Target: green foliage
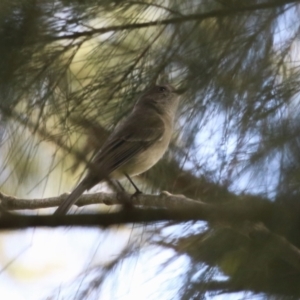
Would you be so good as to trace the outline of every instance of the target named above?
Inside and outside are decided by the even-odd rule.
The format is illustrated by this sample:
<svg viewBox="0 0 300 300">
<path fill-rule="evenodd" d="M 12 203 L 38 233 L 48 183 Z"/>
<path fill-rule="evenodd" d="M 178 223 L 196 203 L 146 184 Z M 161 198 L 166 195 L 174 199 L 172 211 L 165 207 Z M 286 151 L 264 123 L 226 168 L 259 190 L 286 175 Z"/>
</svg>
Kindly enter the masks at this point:
<svg viewBox="0 0 300 300">
<path fill-rule="evenodd" d="M 208 202 L 224 202 L 249 194 L 281 204 L 285 213 L 278 227 L 269 222 L 268 227 L 299 247 L 299 222 L 294 213 L 299 211 L 300 162 L 299 125 L 299 5 L 298 1 L 239 1 L 203 0 L 199 1 L 179 0 L 168 1 L 34 0 L 6 0 L 0 2 L 0 85 L 1 189 L 11 194 L 25 194 L 36 188 L 43 190 L 51 177 L 55 177 L 57 186 L 66 183 L 84 170 L 85 162 L 102 143 L 110 130 L 132 108 L 139 93 L 153 83 L 168 81 L 183 93 L 177 127 L 169 154 L 155 167 L 139 179 L 146 191 L 158 191 L 164 189 Z M 267 246 L 262 251 L 247 235 L 231 229 L 216 229 L 215 224 L 207 224 L 208 228 L 191 232 L 191 228 L 184 227 L 183 235 L 163 246 L 177 250 L 177 255 L 187 255 L 192 263 L 181 282 L 195 281 L 184 286 L 178 298 L 197 299 L 209 292 L 250 291 L 254 293 L 265 293 L 265 297 L 299 297 L 300 291 L 287 283 L 280 285 L 277 276 L 295 273 L 291 284 L 298 285 L 299 269 L 286 265 L 277 257 L 260 262 L 271 253 Z M 219 284 L 212 280 L 220 272 L 229 279 Z M 205 265 L 209 267 L 200 277 L 197 273 Z M 53 194 L 65 189 L 59 186 Z"/>
</svg>

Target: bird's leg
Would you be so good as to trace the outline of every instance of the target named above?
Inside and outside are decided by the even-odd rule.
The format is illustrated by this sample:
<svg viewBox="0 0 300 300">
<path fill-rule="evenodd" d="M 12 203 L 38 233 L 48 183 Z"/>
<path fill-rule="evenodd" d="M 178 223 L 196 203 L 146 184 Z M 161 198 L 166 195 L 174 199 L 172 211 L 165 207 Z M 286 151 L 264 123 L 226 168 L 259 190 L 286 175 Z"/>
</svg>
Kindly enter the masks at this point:
<svg viewBox="0 0 300 300">
<path fill-rule="evenodd" d="M 135 196 L 139 194 L 143 194 L 142 193 L 130 177 L 127 173 L 124 173 L 124 174 L 129 181 L 135 189 L 137 191 L 131 196 Z"/>
</svg>

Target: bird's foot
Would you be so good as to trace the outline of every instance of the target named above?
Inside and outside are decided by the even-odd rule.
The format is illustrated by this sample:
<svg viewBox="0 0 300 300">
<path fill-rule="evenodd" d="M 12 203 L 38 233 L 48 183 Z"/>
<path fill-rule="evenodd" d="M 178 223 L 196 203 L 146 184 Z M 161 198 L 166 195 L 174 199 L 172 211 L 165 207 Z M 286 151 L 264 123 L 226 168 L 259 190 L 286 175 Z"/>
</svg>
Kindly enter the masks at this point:
<svg viewBox="0 0 300 300">
<path fill-rule="evenodd" d="M 121 191 L 117 192 L 117 198 L 123 206 L 123 209 L 130 209 L 134 208 L 134 199 L 138 197 L 140 194 L 144 194 L 139 190 L 138 190 L 133 194 L 131 195 L 124 191 Z"/>
<path fill-rule="evenodd" d="M 143 194 L 143 192 L 138 189 L 137 189 L 135 193 L 132 194 L 130 198 L 131 200 L 138 197 L 138 195 Z"/>
</svg>

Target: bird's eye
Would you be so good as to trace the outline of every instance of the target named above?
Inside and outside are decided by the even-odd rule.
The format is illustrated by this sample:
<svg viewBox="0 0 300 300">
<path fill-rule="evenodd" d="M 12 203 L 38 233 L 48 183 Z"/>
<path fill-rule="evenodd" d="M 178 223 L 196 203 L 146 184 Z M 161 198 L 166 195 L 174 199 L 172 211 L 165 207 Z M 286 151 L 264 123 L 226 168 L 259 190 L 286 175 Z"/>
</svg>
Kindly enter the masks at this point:
<svg viewBox="0 0 300 300">
<path fill-rule="evenodd" d="M 167 90 L 165 87 L 160 87 L 158 88 L 159 92 L 163 93 L 164 92 Z"/>
</svg>

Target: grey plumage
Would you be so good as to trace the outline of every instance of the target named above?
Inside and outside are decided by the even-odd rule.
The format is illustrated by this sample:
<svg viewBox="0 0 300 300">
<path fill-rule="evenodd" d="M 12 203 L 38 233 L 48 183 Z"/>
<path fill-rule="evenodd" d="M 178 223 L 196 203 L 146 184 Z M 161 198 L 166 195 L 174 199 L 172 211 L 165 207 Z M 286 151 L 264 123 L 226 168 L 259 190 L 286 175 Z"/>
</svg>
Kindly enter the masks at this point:
<svg viewBox="0 0 300 300">
<path fill-rule="evenodd" d="M 163 155 L 167 149 L 172 135 L 174 119 L 178 104 L 179 98 L 170 85 L 164 85 L 162 86 L 155 86 L 148 90 L 140 97 L 131 113 L 112 133 L 96 155 L 86 176 L 74 190 L 60 205 L 54 214 L 65 214 L 76 201 L 84 191 L 89 189 L 107 177 L 111 177 L 117 179 L 123 178 L 125 173 L 130 176 L 134 176 L 143 173 L 154 165 Z"/>
</svg>

